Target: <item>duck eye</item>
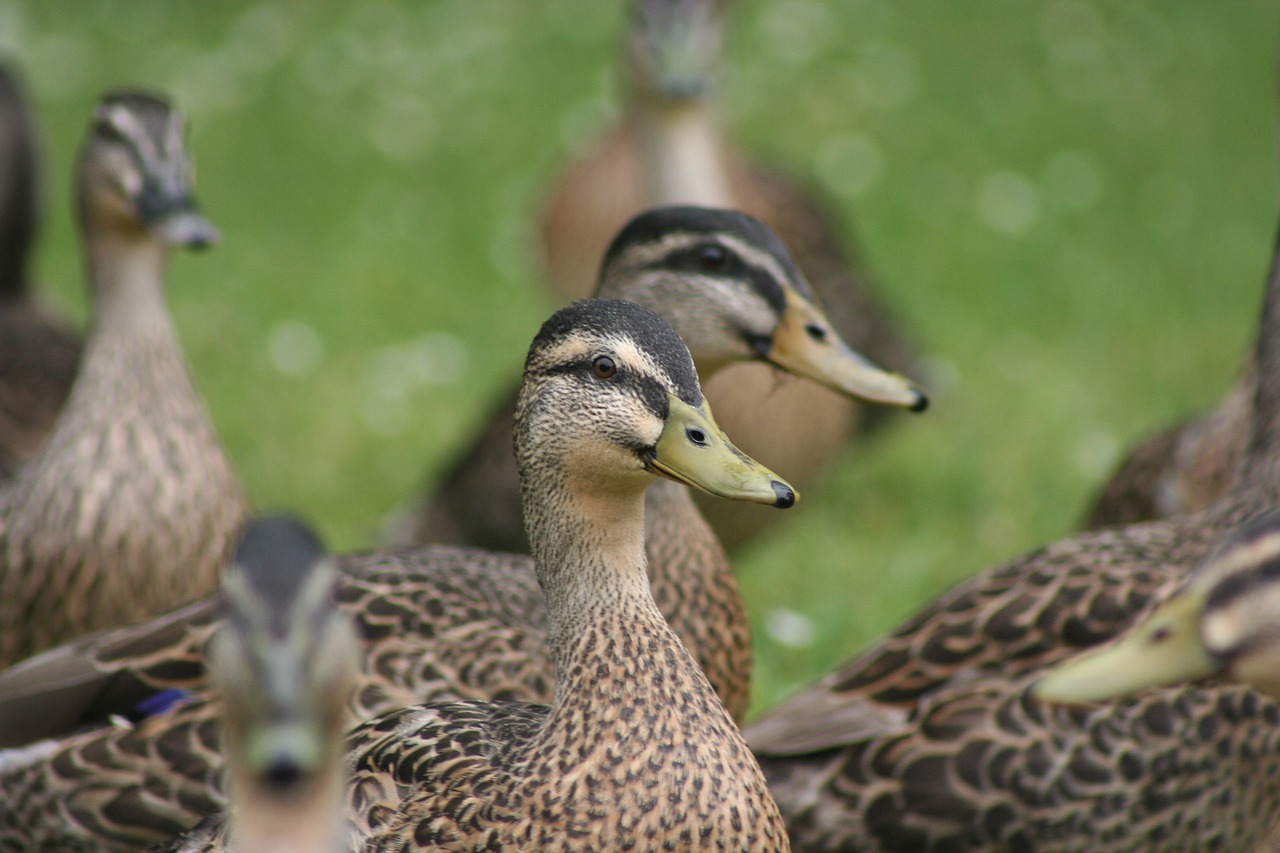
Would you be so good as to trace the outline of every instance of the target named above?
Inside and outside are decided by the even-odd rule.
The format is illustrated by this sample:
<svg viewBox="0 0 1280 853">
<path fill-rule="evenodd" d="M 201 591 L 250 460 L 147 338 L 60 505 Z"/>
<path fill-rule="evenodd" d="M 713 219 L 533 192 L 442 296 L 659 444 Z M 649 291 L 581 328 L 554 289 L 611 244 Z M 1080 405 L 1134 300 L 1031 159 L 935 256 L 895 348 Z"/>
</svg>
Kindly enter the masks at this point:
<svg viewBox="0 0 1280 853">
<path fill-rule="evenodd" d="M 827 334 L 827 330 L 819 324 L 811 322 L 805 325 L 805 331 L 812 340 L 819 342 L 825 341 Z"/>
<path fill-rule="evenodd" d="M 728 251 L 720 244 L 707 244 L 697 249 L 697 257 L 699 264 L 703 270 L 711 272 L 722 270 L 726 267 L 729 259 Z"/>
<path fill-rule="evenodd" d="M 612 378 L 617 372 L 617 366 L 613 359 L 607 356 L 599 356 L 593 360 L 593 372 L 598 378 L 605 379 Z"/>
</svg>

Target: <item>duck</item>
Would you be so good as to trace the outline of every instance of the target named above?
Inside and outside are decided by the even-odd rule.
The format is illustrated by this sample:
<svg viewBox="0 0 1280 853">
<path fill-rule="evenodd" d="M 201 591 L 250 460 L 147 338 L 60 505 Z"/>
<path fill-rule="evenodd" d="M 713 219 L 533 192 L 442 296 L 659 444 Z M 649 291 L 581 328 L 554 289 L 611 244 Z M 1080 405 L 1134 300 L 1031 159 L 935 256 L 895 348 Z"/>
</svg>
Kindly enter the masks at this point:
<svg viewBox="0 0 1280 853">
<path fill-rule="evenodd" d="M 1034 694 L 1042 700 L 1056 702 L 1097 702 L 1128 695 L 1149 688 L 1219 676 L 1243 683 L 1272 697 L 1280 697 L 1280 540 L 1280 512 L 1272 511 L 1248 522 L 1199 566 L 1174 594 L 1160 601 L 1142 620 L 1112 642 L 1066 660 L 1050 668 L 1034 687 Z"/>
<path fill-rule="evenodd" d="M 0 673 L 0 748 L 19 754 L 35 742 L 51 742 L 48 753 L 30 761 L 12 759 L 0 782 L 7 791 L 40 790 L 42 803 L 8 826 L 14 844 L 50 831 L 66 843 L 115 850 L 142 849 L 188 827 L 226 802 L 218 778 L 220 730 L 207 721 L 218 712 L 216 698 L 188 703 L 147 720 L 148 747 L 133 730 L 112 721 L 138 718 L 137 708 L 171 691 L 208 698 L 204 650 L 220 619 L 214 596 L 157 617 L 67 644 Z M 436 699 L 490 699 L 550 703 L 556 682 L 547 641 L 547 610 L 531 558 L 460 547 L 395 548 L 337 556 L 340 607 L 360 625 L 364 665 L 352 700 L 354 716 L 363 720 L 393 708 Z M 869 369 L 830 334 L 812 335 L 803 328 L 819 321 L 807 307 L 806 288 L 777 237 L 761 223 L 739 212 L 676 207 L 644 213 L 618 235 L 605 261 L 602 291 L 654 306 L 690 338 L 705 370 L 718 363 L 745 358 L 781 359 L 792 369 L 825 374 L 829 382 L 859 380 L 869 394 L 876 386 L 910 401 L 916 392 L 903 378 Z M 751 647 L 749 622 L 726 554 L 691 500 L 688 488 L 662 478 L 646 491 L 645 540 L 653 599 L 694 657 L 734 719 L 744 719 L 750 700 Z M 93 792 L 99 778 L 110 778 L 115 789 L 150 790 L 161 784 L 177 793 L 171 798 L 129 798 L 130 808 L 118 810 L 108 830 Z M 703 254 L 713 259 L 712 270 L 700 269 Z M 797 311 L 792 321 L 783 322 L 788 304 Z"/>
<path fill-rule="evenodd" d="M 225 617 L 209 648 L 209 672 L 214 691 L 222 698 L 226 772 L 234 806 L 230 814 L 217 814 L 160 849 L 174 853 L 197 849 L 218 833 L 226 833 L 237 853 L 340 853 L 345 850 L 344 794 L 347 782 L 343 736 L 350 722 L 348 698 L 359 667 L 358 643 L 351 620 L 336 607 L 337 569 L 315 530 L 291 515 L 257 517 L 246 525 L 220 586 Z"/>
<path fill-rule="evenodd" d="M 894 372 L 915 373 L 915 356 L 867 274 L 854 260 L 823 202 L 781 170 L 748 160 L 734 145 L 718 116 L 716 83 L 727 4 L 720 0 L 632 0 L 623 46 L 630 95 L 621 120 L 569 167 L 549 194 L 540 234 L 548 279 L 561 301 L 589 295 L 598 279 L 600 257 L 619 229 L 636 214 L 652 207 L 680 204 L 741 210 L 766 222 L 789 247 L 835 331 L 857 351 Z M 781 374 L 765 365 L 746 362 L 728 366 L 705 382 L 707 394 L 728 429 L 748 453 L 788 475 L 803 489 L 814 482 L 849 441 L 884 420 L 880 407 L 862 405 L 845 394 Z M 504 550 L 525 547 L 514 478 L 476 464 L 476 445 L 438 476 L 431 476 L 417 520 L 395 525 L 397 543 L 452 543 Z M 700 506 L 722 544 L 732 553 L 778 521 L 776 514 L 699 497 Z M 504 494 L 500 503 L 477 514 L 469 495 Z M 756 416 L 763 400 L 777 412 L 766 424 Z M 509 448 L 503 448 L 502 468 L 511 469 Z"/>
<path fill-rule="evenodd" d="M 726 497 L 785 509 L 797 500 L 792 488 L 732 445 L 714 423 L 688 352 L 672 328 L 653 313 L 626 301 L 590 300 L 560 310 L 542 325 L 530 348 L 515 417 L 515 440 L 529 537 L 545 597 L 557 688 L 551 705 L 484 701 L 436 703 L 397 709 L 356 726 L 346 738 L 350 781 L 347 802 L 353 828 L 348 850 L 668 850 L 678 848 L 789 851 L 786 832 L 753 758 L 711 686 L 653 602 L 644 563 L 644 493 L 653 477 L 666 477 Z M 221 838 L 201 850 L 227 850 Z"/>
<path fill-rule="evenodd" d="M 1170 851 L 1200 849 L 1244 850 L 1263 843 L 1280 813 L 1280 740 L 1275 737 L 1280 704 L 1244 684 L 1212 682 L 1173 686 L 1101 706 L 1064 706 L 1040 700 L 1034 687 L 1051 666 L 1130 630 L 1149 607 L 1173 593 L 1225 537 L 1277 505 L 1280 449 L 1280 386 L 1258 382 L 1241 481 L 1203 510 L 1171 518 L 1080 533 L 975 576 L 937 598 L 860 654 L 745 726 L 744 735 L 763 767 L 797 850 L 907 850 Z M 1280 364 L 1280 338 L 1270 333 L 1280 321 L 1280 254 L 1276 255 L 1267 285 L 1254 359 L 1262 376 Z M 1247 773 L 1231 765 L 1230 756 L 1239 757 Z"/>
<path fill-rule="evenodd" d="M 39 224 L 41 170 L 36 123 L 16 68 L 0 62 L 0 479 L 9 479 L 39 451 L 52 428 L 74 382 L 82 345 L 80 336 L 68 320 L 51 309 L 35 295 L 29 267 Z"/>
<path fill-rule="evenodd" d="M 104 96 L 96 106 L 80 160 L 78 178 L 79 215 L 94 315 L 80 367 L 68 398 L 43 448 L 0 492 L 0 665 L 6 665 L 81 634 L 147 617 L 212 591 L 237 531 L 248 514 L 247 498 L 190 375 L 164 298 L 166 258 L 170 247 L 202 248 L 217 240 L 216 230 L 194 205 L 184 115 L 159 95 L 124 90 Z"/>
</svg>

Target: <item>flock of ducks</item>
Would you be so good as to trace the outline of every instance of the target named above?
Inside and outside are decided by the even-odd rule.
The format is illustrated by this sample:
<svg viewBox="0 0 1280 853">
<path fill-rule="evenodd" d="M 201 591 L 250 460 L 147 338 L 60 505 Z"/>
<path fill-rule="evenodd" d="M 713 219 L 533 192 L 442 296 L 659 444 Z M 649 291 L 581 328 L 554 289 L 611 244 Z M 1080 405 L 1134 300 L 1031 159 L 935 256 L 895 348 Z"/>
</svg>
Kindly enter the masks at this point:
<svg viewBox="0 0 1280 853">
<path fill-rule="evenodd" d="M 1158 435 L 1121 466 L 1082 533 L 972 577 L 829 675 L 748 724 L 752 642 L 726 550 L 761 527 L 760 519 L 724 507 L 790 508 L 799 494 L 772 467 L 807 483 L 832 449 L 871 421 L 869 403 L 921 411 L 927 399 L 908 379 L 910 353 L 810 199 L 782 176 L 748 161 L 721 138 L 706 86 L 720 46 L 720 5 L 712 0 L 637 0 L 627 44 L 633 94 L 630 112 L 554 193 L 545 231 L 553 279 L 578 301 L 550 316 L 532 341 L 519 388 L 421 507 L 401 546 L 331 557 L 311 529 L 292 517 L 256 517 L 187 371 L 164 297 L 168 249 L 213 244 L 219 234 L 195 206 L 182 112 L 158 94 L 108 94 L 95 108 L 78 169 L 79 215 L 95 317 L 83 341 L 33 297 L 25 266 L 34 228 L 36 155 L 27 107 L 9 74 L 0 83 L 0 631 L 0 849 L 93 851 L 726 850 L 1011 851 L 1266 849 L 1280 811 L 1280 254 L 1267 284 L 1258 343 L 1244 380 L 1216 412 Z M 719 504 L 709 521 L 694 497 Z"/>
</svg>

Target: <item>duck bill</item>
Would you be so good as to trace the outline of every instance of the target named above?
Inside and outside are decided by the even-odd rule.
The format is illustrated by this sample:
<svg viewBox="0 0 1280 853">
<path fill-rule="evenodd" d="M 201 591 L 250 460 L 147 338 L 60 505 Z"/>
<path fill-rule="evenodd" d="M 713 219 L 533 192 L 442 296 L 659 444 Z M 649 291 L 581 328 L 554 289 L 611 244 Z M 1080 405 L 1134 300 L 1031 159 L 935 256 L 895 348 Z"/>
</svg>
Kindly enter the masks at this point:
<svg viewBox="0 0 1280 853">
<path fill-rule="evenodd" d="M 1169 600 L 1120 641 L 1101 649 L 1084 653 L 1055 667 L 1033 687 L 1033 694 L 1043 700 L 1057 702 L 1090 702 L 1122 697 L 1146 688 L 1200 679 L 1217 672 L 1222 666 L 1205 648 L 1200 636 L 1199 627 L 1204 604 L 1203 596 L 1187 593 Z"/>
<path fill-rule="evenodd" d="M 662 434 L 646 460 L 646 468 L 651 472 L 699 489 L 712 495 L 731 499 L 757 503 L 784 509 L 793 505 L 799 497 L 793 488 L 771 471 L 742 452 L 731 443 L 715 422 L 705 402 L 696 408 L 672 395 L 669 399 L 669 413 Z"/>
<path fill-rule="evenodd" d="M 200 249 L 208 247 L 218 242 L 220 238 L 219 232 L 206 218 L 193 208 L 170 211 L 148 223 L 148 229 L 157 240 L 167 245 Z"/>
<path fill-rule="evenodd" d="M 765 356 L 768 361 L 787 371 L 813 380 L 841 393 L 871 402 L 921 411 L 927 407 L 927 397 L 904 376 L 882 369 L 849 347 L 818 308 L 794 291 L 787 294 L 787 306 L 770 348 Z"/>
<path fill-rule="evenodd" d="M 201 213 L 187 188 L 166 186 L 158 182 L 145 184 L 136 202 L 143 223 L 154 239 L 166 245 L 193 248 L 204 248 L 219 242 L 220 235 L 216 227 Z"/>
</svg>

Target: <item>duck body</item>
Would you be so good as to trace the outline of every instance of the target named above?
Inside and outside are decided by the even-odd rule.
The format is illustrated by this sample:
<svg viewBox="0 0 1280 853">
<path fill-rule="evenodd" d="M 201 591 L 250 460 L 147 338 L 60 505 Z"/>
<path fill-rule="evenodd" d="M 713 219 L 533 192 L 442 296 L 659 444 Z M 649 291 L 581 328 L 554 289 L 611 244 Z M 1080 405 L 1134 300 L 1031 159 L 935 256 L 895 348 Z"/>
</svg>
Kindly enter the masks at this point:
<svg viewBox="0 0 1280 853">
<path fill-rule="evenodd" d="M 0 477 L 10 477 L 40 449 L 53 426 L 74 380 L 81 349 L 80 337 L 66 319 L 58 316 L 34 296 L 28 267 L 38 228 L 40 168 L 35 122 L 14 70 L 0 65 Z"/>
<path fill-rule="evenodd" d="M 192 206 L 181 114 L 151 95 L 125 93 L 106 97 L 98 108 L 81 164 L 81 213 L 95 313 L 82 364 L 66 406 L 43 449 L 0 494 L 0 662 L 9 663 L 75 635 L 151 615 L 212 590 L 236 532 L 247 515 L 247 500 L 191 379 L 164 301 L 164 272 L 168 245 L 207 245 L 217 234 Z M 122 196 L 122 187 L 134 187 L 136 196 Z"/>
<path fill-rule="evenodd" d="M 565 684 L 574 699 L 555 706 L 457 702 L 395 710 L 353 729 L 350 740 L 355 786 L 351 797 L 369 816 L 358 832 L 360 850 L 394 850 L 410 836 L 424 849 L 500 849 L 582 851 L 608 849 L 786 849 L 783 838 L 733 826 L 739 821 L 751 828 L 766 820 L 779 835 L 782 826 L 750 751 L 727 733 L 736 728 L 673 633 L 656 640 L 652 614 L 630 614 L 617 623 L 591 626 L 603 636 L 643 637 L 616 645 L 606 680 Z M 469 803 L 477 789 L 502 791 L 497 807 Z M 587 748 L 564 742 L 566 731 L 601 737 Z M 526 793 L 528 778 L 547 782 Z M 406 789 L 423 793 L 407 798 L 394 793 Z M 395 816 L 384 822 L 379 815 L 394 810 Z M 556 803 L 553 821 L 544 813 Z M 742 787 L 724 780 L 748 780 Z"/>
<path fill-rule="evenodd" d="M 1276 703 L 1245 688 L 1185 687 L 1097 708 L 1054 708 L 1033 697 L 1031 687 L 1048 666 L 1129 629 L 1147 608 L 1170 592 L 1223 534 L 1254 513 L 1243 508 L 1193 525 L 1156 522 L 1082 534 L 967 582 L 927 607 L 874 647 L 746 727 L 745 736 L 760 760 L 798 850 L 1159 850 L 1246 849 L 1265 838 L 1273 821 L 1279 752 L 1268 721 L 1280 718 Z M 1250 773 L 1235 774 L 1231 760 L 1248 760 Z"/>
</svg>

